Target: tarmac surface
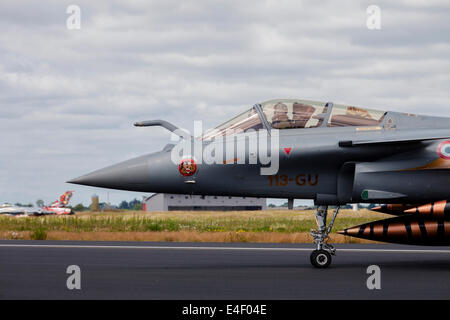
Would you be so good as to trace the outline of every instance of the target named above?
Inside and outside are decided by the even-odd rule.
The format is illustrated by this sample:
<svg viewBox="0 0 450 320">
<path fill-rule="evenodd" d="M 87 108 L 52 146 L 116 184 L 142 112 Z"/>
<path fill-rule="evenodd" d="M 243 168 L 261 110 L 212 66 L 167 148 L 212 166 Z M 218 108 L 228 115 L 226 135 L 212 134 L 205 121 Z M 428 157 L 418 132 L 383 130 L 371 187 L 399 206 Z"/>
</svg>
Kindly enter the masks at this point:
<svg viewBox="0 0 450 320">
<path fill-rule="evenodd" d="M 333 264 L 327 269 L 314 269 L 308 259 L 314 245 L 297 244 L 199 243 L 100 242 L 48 241 L 0 241 L 0 299 L 113 299 L 238 300 L 359 299 L 450 299 L 450 247 L 418 247 L 394 245 L 337 245 L 337 255 L 333 257 Z M 81 290 L 68 290 L 66 283 L 70 274 L 66 273 L 69 265 L 78 265 L 81 270 Z M 381 268 L 381 290 L 369 290 L 366 283 L 369 276 L 367 269 L 372 264 Z"/>
</svg>

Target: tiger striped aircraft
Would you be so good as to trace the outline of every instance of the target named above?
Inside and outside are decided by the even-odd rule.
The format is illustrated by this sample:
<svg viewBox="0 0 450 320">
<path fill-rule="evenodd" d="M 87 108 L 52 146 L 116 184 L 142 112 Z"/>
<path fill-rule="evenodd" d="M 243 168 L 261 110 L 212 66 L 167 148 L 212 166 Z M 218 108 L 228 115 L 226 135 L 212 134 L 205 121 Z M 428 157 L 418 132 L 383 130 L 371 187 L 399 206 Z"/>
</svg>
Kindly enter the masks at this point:
<svg viewBox="0 0 450 320">
<path fill-rule="evenodd" d="M 311 255 L 311 263 L 320 269 L 329 266 L 335 251 L 328 238 L 341 206 L 351 203 L 365 203 L 382 204 L 376 210 L 396 217 L 346 229 L 341 232 L 349 236 L 388 242 L 422 245 L 450 245 L 450 209 L 446 200 L 450 199 L 450 118 L 445 118 L 375 110 L 352 106 L 296 99 L 278 99 L 256 104 L 250 109 L 215 128 L 195 136 L 166 121 L 160 120 L 137 122 L 138 127 L 161 126 L 180 136 L 180 142 L 166 145 L 163 150 L 108 167 L 70 181 L 70 183 L 122 190 L 187 194 L 287 198 L 292 208 L 294 199 L 313 199 L 317 208 L 317 230 L 310 231 L 317 246 Z M 327 226 L 328 206 L 336 206 L 331 220 Z"/>
</svg>

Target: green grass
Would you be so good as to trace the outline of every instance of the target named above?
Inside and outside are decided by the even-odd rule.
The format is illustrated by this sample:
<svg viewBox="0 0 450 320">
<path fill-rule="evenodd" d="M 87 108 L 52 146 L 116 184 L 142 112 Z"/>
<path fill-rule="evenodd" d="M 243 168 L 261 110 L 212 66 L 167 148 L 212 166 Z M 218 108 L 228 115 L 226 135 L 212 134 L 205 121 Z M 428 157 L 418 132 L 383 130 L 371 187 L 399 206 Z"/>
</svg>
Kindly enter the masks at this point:
<svg viewBox="0 0 450 320">
<path fill-rule="evenodd" d="M 94 232 L 98 231 L 119 232 L 177 231 L 218 232 L 279 232 L 283 233 L 306 232 L 317 227 L 314 218 L 308 218 L 299 220 L 297 216 L 290 217 L 285 214 L 279 217 L 273 216 L 268 217 L 263 215 L 248 216 L 240 214 L 224 216 L 219 215 L 216 217 L 197 215 L 191 217 L 170 215 L 166 218 L 161 216 L 155 217 L 148 215 L 119 215 L 97 216 L 93 215 L 87 216 L 53 217 L 38 218 L 32 217 L 26 218 L 0 217 L 0 231 L 31 231 L 35 238 L 43 238 L 47 232 L 54 231 L 79 232 Z M 377 216 L 371 219 L 366 217 L 343 217 L 337 219 L 333 230 L 339 230 L 377 219 Z"/>
<path fill-rule="evenodd" d="M 30 237 L 32 240 L 46 240 L 47 238 L 47 232 L 44 228 L 40 227 L 34 229 L 31 234 Z"/>
</svg>

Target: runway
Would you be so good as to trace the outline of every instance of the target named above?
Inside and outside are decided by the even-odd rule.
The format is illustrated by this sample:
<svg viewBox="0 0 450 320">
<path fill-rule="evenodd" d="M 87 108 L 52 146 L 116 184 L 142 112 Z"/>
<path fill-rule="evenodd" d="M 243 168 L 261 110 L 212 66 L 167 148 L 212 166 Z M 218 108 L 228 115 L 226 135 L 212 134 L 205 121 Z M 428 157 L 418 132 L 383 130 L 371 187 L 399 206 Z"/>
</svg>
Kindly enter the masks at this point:
<svg viewBox="0 0 450 320">
<path fill-rule="evenodd" d="M 301 244 L 194 243 L 96 242 L 37 241 L 0 241 L 0 299 L 166 299 L 199 300 L 224 299 L 228 300 L 315 299 L 450 299 L 450 247 L 417 247 L 394 245 L 337 245 L 337 253 L 330 268 L 325 270 L 314 269 L 309 263 L 309 256 L 313 246 Z M 69 265 L 78 265 L 81 270 L 81 290 L 68 290 L 65 283 L 70 275 L 65 272 Z M 368 290 L 366 283 L 368 276 L 367 267 L 371 265 L 378 265 L 381 269 L 381 290 Z"/>
</svg>

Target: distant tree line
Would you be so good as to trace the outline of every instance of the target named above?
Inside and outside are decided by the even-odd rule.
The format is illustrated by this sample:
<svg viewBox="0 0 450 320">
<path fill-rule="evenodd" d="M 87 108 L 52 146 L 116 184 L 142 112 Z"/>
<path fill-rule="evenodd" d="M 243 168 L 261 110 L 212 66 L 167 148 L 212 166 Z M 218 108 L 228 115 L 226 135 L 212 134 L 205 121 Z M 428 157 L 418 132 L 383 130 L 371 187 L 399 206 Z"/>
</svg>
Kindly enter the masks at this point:
<svg viewBox="0 0 450 320">
<path fill-rule="evenodd" d="M 99 206 L 101 210 L 115 209 L 126 210 L 141 211 L 142 209 L 142 202 L 136 199 L 135 199 L 128 202 L 124 200 L 118 206 L 116 205 L 111 205 L 107 203 L 101 202 Z M 78 212 L 89 211 L 90 209 L 89 207 L 85 207 L 81 202 L 73 207 L 73 211 Z"/>
<path fill-rule="evenodd" d="M 130 202 L 124 201 L 121 202 L 118 208 L 124 210 L 132 210 L 137 211 L 142 210 L 142 202 L 136 199 L 132 200 Z"/>
</svg>

